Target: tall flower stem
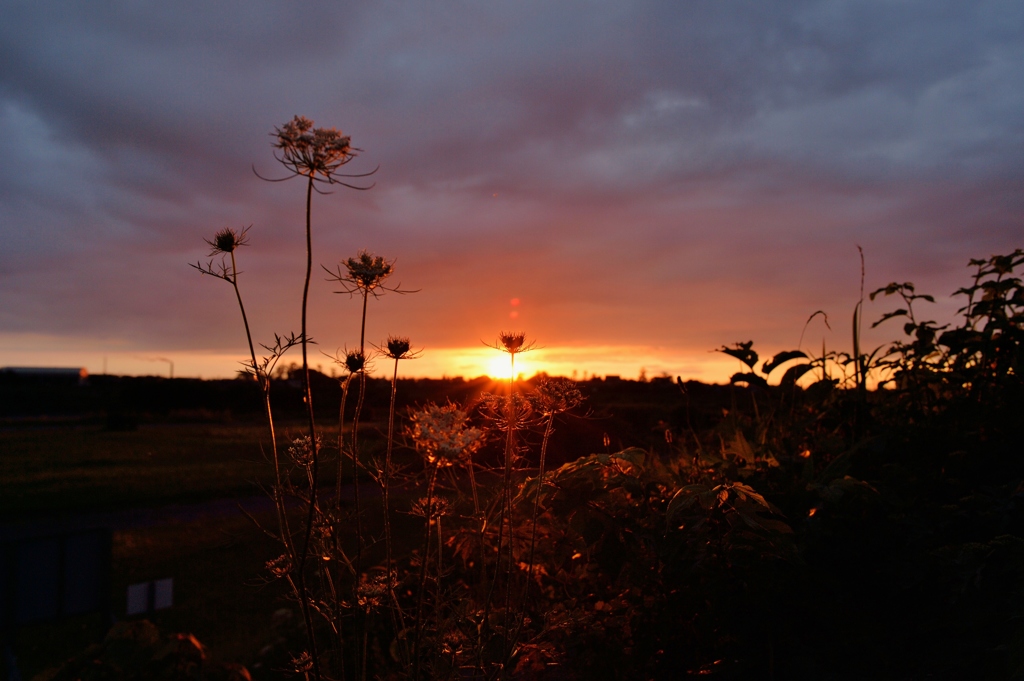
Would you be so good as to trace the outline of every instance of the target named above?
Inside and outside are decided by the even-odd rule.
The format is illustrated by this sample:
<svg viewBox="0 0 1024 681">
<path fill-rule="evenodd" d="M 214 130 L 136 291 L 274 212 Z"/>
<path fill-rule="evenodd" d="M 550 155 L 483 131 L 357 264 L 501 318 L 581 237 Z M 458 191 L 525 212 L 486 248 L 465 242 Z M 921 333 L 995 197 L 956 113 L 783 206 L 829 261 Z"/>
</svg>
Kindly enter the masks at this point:
<svg viewBox="0 0 1024 681">
<path fill-rule="evenodd" d="M 362 527 L 361 501 L 358 468 L 359 470 L 358 431 L 362 408 L 364 403 L 366 388 L 366 372 L 364 367 L 359 374 L 359 393 L 352 427 L 351 440 L 351 453 L 353 469 L 353 485 L 356 521 L 357 542 L 356 565 L 359 571 L 364 543 Z M 360 355 L 365 358 L 365 334 L 367 310 L 367 302 L 370 291 L 364 290 L 361 321 L 360 342 Z"/>
<path fill-rule="evenodd" d="M 530 589 L 532 584 L 536 541 L 540 502 L 544 480 L 546 457 L 546 453 L 552 432 L 555 413 L 551 412 L 548 416 L 545 426 L 540 453 L 539 467 L 532 521 L 530 545 L 528 554 L 526 583 L 523 590 L 522 603 L 520 610 L 519 617 L 510 647 L 517 641 L 523 626 Z"/>
<path fill-rule="evenodd" d="M 312 463 L 311 464 L 311 485 L 310 489 L 304 541 L 298 563 L 297 576 L 301 594 L 300 600 L 307 629 L 308 639 L 313 666 L 314 678 L 319 681 L 321 676 L 309 600 L 305 585 L 304 571 L 308 554 L 317 503 L 318 451 L 309 373 L 307 346 L 308 345 L 307 320 L 308 295 L 312 266 L 311 219 L 311 207 L 314 173 L 311 169 L 308 175 L 306 205 L 306 269 L 303 292 L 301 315 L 301 334 L 302 364 L 304 380 L 304 394 L 307 410 Z"/>
<path fill-rule="evenodd" d="M 366 376 L 365 369 L 359 372 L 359 391 L 352 425 L 350 454 L 353 470 L 352 469 L 357 541 L 356 563 L 359 568 L 364 544 L 364 538 L 362 528 L 361 500 L 359 478 L 359 448 L 358 432 L 362 408 L 364 403 L 366 387 Z"/>
<path fill-rule="evenodd" d="M 527 343 L 525 333 L 502 332 L 493 348 L 509 353 L 510 359 L 509 393 L 505 407 L 505 456 L 503 481 L 499 501 L 500 506 L 495 571 L 484 605 L 478 644 L 477 670 L 481 670 L 483 664 L 484 630 L 488 626 L 491 603 L 502 572 L 501 566 L 503 549 L 507 548 L 506 556 L 505 579 L 504 619 L 501 665 L 498 670 L 503 678 L 508 676 L 507 662 L 511 654 L 509 633 L 512 620 L 509 612 L 513 577 L 515 540 L 512 513 L 512 467 L 516 444 L 516 435 L 520 418 L 519 409 L 515 401 L 515 356 L 534 347 L 534 343 Z M 508 530 L 507 545 L 502 541 L 506 525 Z"/>
<path fill-rule="evenodd" d="M 314 182 L 335 183 L 355 189 L 369 189 L 341 181 L 340 177 L 365 177 L 377 171 L 362 175 L 342 175 L 336 171 L 354 158 L 359 150 L 351 147 L 351 139 L 332 128 L 314 128 L 313 121 L 297 115 L 291 121 L 275 129 L 275 157 L 293 177 L 304 177 L 307 183 L 305 225 L 306 247 L 306 268 L 303 291 L 301 315 L 301 337 L 304 396 L 308 418 L 310 458 L 309 490 L 304 538 L 295 570 L 300 602 L 306 624 L 313 677 L 317 681 L 321 679 L 320 661 L 317 652 L 311 612 L 314 595 L 306 589 L 305 574 L 312 536 L 317 513 L 319 447 L 317 439 L 309 373 L 307 311 L 312 265 L 311 208 Z"/>
<path fill-rule="evenodd" d="M 270 399 L 270 378 L 261 371 L 257 361 L 251 332 L 243 302 L 238 285 L 238 274 L 234 250 L 230 252 L 232 266 L 230 281 L 233 287 L 242 317 L 249 349 L 252 370 L 263 395 L 264 409 L 271 442 L 271 450 L 275 474 L 274 500 L 278 520 L 280 540 L 293 561 L 295 560 L 294 547 L 292 546 L 289 527 L 283 504 L 280 464 L 274 423 Z"/>
<path fill-rule="evenodd" d="M 490 609 L 494 593 L 502 572 L 501 567 L 502 553 L 505 546 L 504 535 L 507 527 L 508 534 L 507 545 L 506 585 L 505 602 L 505 625 L 502 658 L 506 658 L 506 647 L 509 641 L 509 615 L 508 610 L 511 600 L 511 587 L 513 562 L 513 526 L 511 514 L 511 477 L 515 430 L 517 418 L 514 402 L 515 381 L 514 364 L 515 352 L 510 352 L 511 372 L 509 379 L 509 395 L 506 403 L 505 444 L 503 480 L 499 503 L 499 513 L 495 571 L 485 602 L 482 626 L 488 626 Z M 479 642 L 478 656 L 482 655 L 482 650 L 484 642 L 482 638 Z M 478 659 L 478 670 L 483 660 Z"/>
<path fill-rule="evenodd" d="M 354 415 L 351 434 L 351 453 L 353 484 L 354 505 L 356 524 L 356 537 L 357 541 L 355 559 L 356 578 L 353 585 L 355 599 L 358 600 L 359 579 L 364 548 L 363 520 L 362 513 L 359 477 L 359 425 L 366 392 L 366 368 L 365 364 L 359 372 L 359 392 Z M 360 356 L 365 360 L 365 333 L 368 291 L 364 291 L 361 321 L 360 342 Z M 360 622 L 364 643 L 367 636 L 367 616 L 364 612 Z M 357 662 L 363 678 L 366 673 L 366 658 L 364 654 Z"/>
<path fill-rule="evenodd" d="M 395 356 L 394 363 L 394 370 L 391 385 L 391 397 L 390 402 L 386 450 L 384 466 L 382 473 L 382 496 L 385 537 L 385 550 L 386 558 L 385 562 L 388 588 L 392 595 L 394 590 L 393 559 L 393 549 L 390 518 L 390 486 L 394 432 L 394 424 L 397 389 L 397 377 L 399 358 Z"/>
<path fill-rule="evenodd" d="M 391 522 L 391 484 L 393 465 L 392 458 L 394 443 L 394 432 L 396 407 L 398 366 L 401 359 L 413 359 L 417 353 L 412 353 L 409 339 L 404 337 L 390 336 L 379 349 L 386 356 L 394 360 L 388 421 L 387 443 L 383 469 L 378 471 L 377 479 L 381 486 L 385 537 L 385 555 L 386 585 L 391 604 L 392 623 L 397 633 L 406 629 L 404 611 L 395 592 L 395 583 L 394 552 Z M 400 650 L 404 654 L 407 664 L 409 653 L 408 645 L 403 645 Z"/>
<path fill-rule="evenodd" d="M 515 393 L 515 353 L 510 353 L 511 374 L 509 380 L 508 421 L 505 456 L 505 465 L 503 491 L 505 502 L 504 514 L 508 529 L 507 572 L 504 607 L 505 619 L 505 629 L 503 634 L 505 638 L 506 651 L 503 655 L 502 676 L 507 677 L 507 661 L 511 654 L 512 639 L 509 635 L 511 613 L 510 612 L 514 562 L 514 526 L 512 514 L 512 462 L 514 454 L 516 429 L 518 416 L 514 401 Z"/>
</svg>

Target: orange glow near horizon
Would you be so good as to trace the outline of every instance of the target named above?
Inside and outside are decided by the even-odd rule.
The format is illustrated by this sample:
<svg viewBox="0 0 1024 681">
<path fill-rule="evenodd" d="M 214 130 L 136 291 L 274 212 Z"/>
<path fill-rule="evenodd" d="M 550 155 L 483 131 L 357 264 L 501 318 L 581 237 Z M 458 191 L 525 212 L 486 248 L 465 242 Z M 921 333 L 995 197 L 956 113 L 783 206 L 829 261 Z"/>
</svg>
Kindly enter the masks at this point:
<svg viewBox="0 0 1024 681">
<path fill-rule="evenodd" d="M 648 378 L 664 375 L 713 383 L 725 383 L 737 369 L 735 358 L 701 349 L 630 346 L 552 346 L 539 348 L 516 355 L 515 372 L 517 376 L 530 377 L 538 373 L 579 379 L 616 375 L 626 379 L 637 379 L 642 368 Z M 178 351 L 166 348 L 138 350 L 115 346 L 106 351 L 96 348 L 66 350 L 37 342 L 34 349 L 25 347 L 0 353 L 0 366 L 85 367 L 90 374 L 102 374 L 104 369 L 114 375 L 166 375 L 164 366 L 148 360 L 152 357 L 167 357 L 174 362 L 176 378 L 233 378 L 247 358 L 241 353 Z M 508 353 L 480 344 L 468 347 L 424 348 L 418 359 L 399 362 L 399 376 L 409 378 L 463 377 L 469 379 L 486 376 L 499 380 L 508 380 L 511 368 Z M 375 376 L 390 378 L 392 367 L 391 361 L 377 361 L 372 371 Z M 312 368 L 330 374 L 330 361 L 319 358 L 310 363 Z M 283 364 L 302 361 L 297 352 L 284 357 Z"/>
</svg>

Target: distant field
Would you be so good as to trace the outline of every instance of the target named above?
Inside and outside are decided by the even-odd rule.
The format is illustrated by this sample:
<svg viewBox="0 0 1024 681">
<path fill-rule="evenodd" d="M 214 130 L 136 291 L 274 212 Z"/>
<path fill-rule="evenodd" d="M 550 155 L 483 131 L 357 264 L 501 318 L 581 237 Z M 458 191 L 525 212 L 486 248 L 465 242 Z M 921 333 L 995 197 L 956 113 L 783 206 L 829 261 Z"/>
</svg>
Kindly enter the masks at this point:
<svg viewBox="0 0 1024 681">
<path fill-rule="evenodd" d="M 0 486 L 5 491 L 0 497 L 0 516 L 11 520 L 28 513 L 115 509 L 256 493 L 252 481 L 266 479 L 269 469 L 264 462 L 259 443 L 267 440 L 266 430 L 257 425 L 187 424 L 141 426 L 136 430 L 120 432 L 106 431 L 97 426 L 67 426 L 0 429 Z"/>
</svg>

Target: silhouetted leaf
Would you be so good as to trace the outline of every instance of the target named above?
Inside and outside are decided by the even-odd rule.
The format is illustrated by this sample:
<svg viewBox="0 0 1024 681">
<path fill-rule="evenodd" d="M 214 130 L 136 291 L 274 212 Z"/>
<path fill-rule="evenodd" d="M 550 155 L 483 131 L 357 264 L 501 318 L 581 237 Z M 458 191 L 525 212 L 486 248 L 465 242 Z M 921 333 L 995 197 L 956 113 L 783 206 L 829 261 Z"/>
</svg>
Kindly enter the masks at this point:
<svg viewBox="0 0 1024 681">
<path fill-rule="evenodd" d="M 899 316 L 905 316 L 909 313 L 907 310 L 902 308 L 885 314 L 878 320 L 872 324 L 872 328 L 876 327 L 887 320 Z"/>
<path fill-rule="evenodd" d="M 736 343 L 734 348 L 723 346 L 719 351 L 734 357 L 745 363 L 749 367 L 753 369 L 758 360 L 758 355 L 752 348 L 753 340 L 741 343 Z"/>
<path fill-rule="evenodd" d="M 764 374 L 768 375 L 782 364 L 794 359 L 809 357 L 805 353 L 799 350 L 792 350 L 790 351 L 784 351 L 777 354 L 769 361 L 765 362 L 761 370 Z"/>
<path fill-rule="evenodd" d="M 734 384 L 739 383 L 746 383 L 751 386 L 767 388 L 769 384 L 764 378 L 752 373 L 736 373 L 730 378 L 730 382 Z"/>
<path fill-rule="evenodd" d="M 914 290 L 914 285 L 908 281 L 902 284 L 893 282 L 886 286 L 876 290 L 869 294 L 869 297 L 872 302 L 879 293 L 883 293 L 887 296 L 896 293 L 907 293 L 913 296 Z"/>
<path fill-rule="evenodd" d="M 794 385 L 798 379 L 813 368 L 811 364 L 801 364 L 790 367 L 784 374 L 781 380 L 780 385 L 788 387 Z"/>
</svg>

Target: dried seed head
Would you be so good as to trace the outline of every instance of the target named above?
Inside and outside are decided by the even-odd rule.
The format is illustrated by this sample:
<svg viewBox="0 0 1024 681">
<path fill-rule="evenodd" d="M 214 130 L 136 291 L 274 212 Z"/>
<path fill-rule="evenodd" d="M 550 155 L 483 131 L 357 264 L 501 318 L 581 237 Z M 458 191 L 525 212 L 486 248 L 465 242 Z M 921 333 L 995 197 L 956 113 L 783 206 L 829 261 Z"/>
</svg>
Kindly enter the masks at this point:
<svg viewBox="0 0 1024 681">
<path fill-rule="evenodd" d="M 210 256 L 221 254 L 230 254 L 237 248 L 248 244 L 247 235 L 249 227 L 236 231 L 231 228 L 226 228 L 216 233 L 212 240 L 204 239 L 211 248 Z"/>
<path fill-rule="evenodd" d="M 358 350 L 354 350 L 346 353 L 345 362 L 345 368 L 351 373 L 358 373 L 364 369 L 366 362 L 364 354 Z"/>
<path fill-rule="evenodd" d="M 394 359 L 403 359 L 408 357 L 411 347 L 410 341 L 408 337 L 398 337 L 390 336 L 386 342 L 386 355 Z"/>
<path fill-rule="evenodd" d="M 523 348 L 525 341 L 525 333 L 521 332 L 501 332 L 498 339 L 502 349 L 510 354 L 515 354 L 524 351 Z"/>
</svg>

